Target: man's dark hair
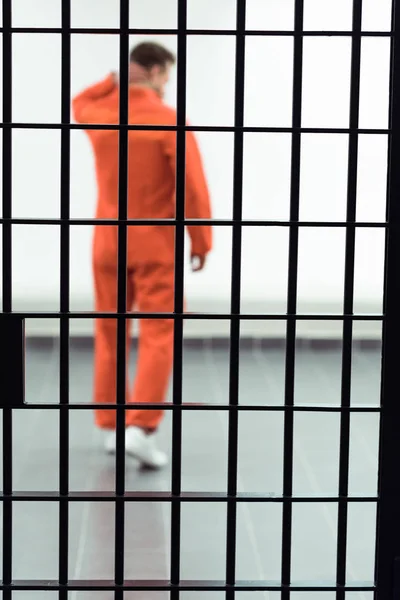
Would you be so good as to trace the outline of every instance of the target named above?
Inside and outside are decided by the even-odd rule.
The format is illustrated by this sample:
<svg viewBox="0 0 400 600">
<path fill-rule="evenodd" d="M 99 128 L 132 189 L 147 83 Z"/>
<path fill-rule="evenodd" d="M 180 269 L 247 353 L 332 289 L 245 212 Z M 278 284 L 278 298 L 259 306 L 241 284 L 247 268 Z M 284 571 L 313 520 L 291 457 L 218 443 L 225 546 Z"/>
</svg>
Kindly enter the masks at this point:
<svg viewBox="0 0 400 600">
<path fill-rule="evenodd" d="M 130 61 L 135 63 L 147 69 L 150 69 L 156 65 L 165 68 L 169 65 L 175 63 L 175 58 L 174 54 L 164 47 L 159 44 L 152 42 L 146 42 L 138 45 L 131 50 L 130 57 Z"/>
</svg>

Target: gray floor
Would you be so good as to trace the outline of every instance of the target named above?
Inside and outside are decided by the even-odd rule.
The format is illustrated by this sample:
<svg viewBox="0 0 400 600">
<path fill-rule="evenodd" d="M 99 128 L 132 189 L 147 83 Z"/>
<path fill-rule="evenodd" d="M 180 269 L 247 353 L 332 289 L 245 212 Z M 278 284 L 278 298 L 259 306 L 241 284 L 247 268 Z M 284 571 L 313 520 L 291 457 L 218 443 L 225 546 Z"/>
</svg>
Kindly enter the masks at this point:
<svg viewBox="0 0 400 600">
<path fill-rule="evenodd" d="M 43 403 L 43 409 L 16 411 L 14 419 L 14 490 L 19 491 L 55 491 L 58 485 L 58 411 L 46 411 L 45 404 L 58 401 L 58 340 L 30 340 L 27 346 L 27 402 Z M 305 496 L 336 496 L 338 484 L 339 413 L 301 413 L 295 416 L 294 463 L 294 494 Z M 283 414 L 277 412 L 241 412 L 239 419 L 239 491 L 280 495 L 282 491 Z M 225 492 L 227 477 L 227 412 L 196 412 L 184 412 L 182 482 L 183 491 Z M 292 578 L 294 582 L 335 582 L 337 506 L 327 502 L 295 504 L 293 514 Z M 58 512 L 56 503 L 27 502 L 14 505 L 13 578 L 18 579 L 57 579 L 58 561 Z M 225 575 L 226 506 L 220 503 L 184 503 L 182 507 L 181 579 L 223 580 Z M 238 510 L 237 553 L 237 579 L 279 581 L 281 554 L 281 503 L 241 503 Z M 71 579 L 113 579 L 114 509 L 111 503 L 72 503 L 70 510 L 70 543 L 69 566 Z M 166 503 L 128 503 L 126 513 L 125 578 L 167 579 L 169 570 L 170 510 Z M 101 434 L 93 427 L 91 411 L 70 411 L 70 488 L 74 491 L 97 490 L 112 491 L 114 484 L 114 459 L 103 454 L 101 448 Z M 296 356 L 295 403 L 338 405 L 340 401 L 341 350 L 314 344 L 300 344 Z M 282 404 L 284 391 L 284 348 L 268 346 L 256 342 L 243 344 L 240 357 L 240 403 L 261 405 Z M 202 348 L 184 347 L 183 394 L 187 402 L 228 403 L 229 354 L 226 348 L 208 343 Z M 358 496 L 376 496 L 377 471 L 378 414 L 352 414 L 351 425 L 350 494 Z M 375 504 L 360 503 L 349 505 L 347 573 L 348 582 L 372 582 L 374 566 Z M 353 355 L 352 402 L 356 404 L 379 404 L 380 348 L 356 346 Z M 82 341 L 71 344 L 70 379 L 71 403 L 91 400 L 92 376 L 92 343 Z M 133 461 L 128 460 L 126 467 L 127 490 L 170 491 L 170 468 L 161 473 L 140 472 Z M 171 445 L 171 417 L 169 412 L 159 435 L 159 444 L 169 452 Z M 334 593 L 292 593 L 293 600 L 334 600 Z M 73 600 L 105 600 L 113 595 L 103 592 L 70 593 Z M 223 593 L 182 593 L 182 600 L 223 599 Z M 58 594 L 49 592 L 20 592 L 13 595 L 16 599 L 56 598 Z M 238 600 L 265 598 L 279 600 L 279 593 L 237 593 Z M 161 593 L 127 593 L 126 598 L 164 600 L 169 595 Z M 372 600 L 372 593 L 347 593 L 347 600 Z"/>
</svg>

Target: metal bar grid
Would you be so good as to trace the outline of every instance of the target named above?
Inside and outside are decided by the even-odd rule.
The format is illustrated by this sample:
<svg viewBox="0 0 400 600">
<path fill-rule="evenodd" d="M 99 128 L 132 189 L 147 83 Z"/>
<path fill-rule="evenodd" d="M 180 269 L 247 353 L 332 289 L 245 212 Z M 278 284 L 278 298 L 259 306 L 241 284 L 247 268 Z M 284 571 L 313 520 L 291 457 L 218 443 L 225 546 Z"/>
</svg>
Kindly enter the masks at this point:
<svg viewBox="0 0 400 600">
<path fill-rule="evenodd" d="M 351 31 L 304 31 L 303 26 L 304 0 L 296 0 L 294 31 L 245 30 L 245 0 L 237 0 L 237 24 L 234 30 L 204 30 L 186 29 L 187 0 L 178 0 L 178 29 L 129 29 L 129 1 L 120 0 L 120 29 L 71 28 L 70 0 L 62 0 L 62 28 L 12 28 L 11 0 L 3 1 L 3 122 L 3 215 L 0 221 L 3 233 L 3 312 L 22 318 L 60 318 L 60 402 L 45 407 L 60 412 L 60 492 L 19 492 L 12 489 L 12 409 L 3 409 L 3 517 L 3 573 L 0 585 L 5 600 L 12 598 L 13 591 L 54 590 L 65 600 L 71 590 L 109 590 L 116 599 L 123 599 L 125 591 L 169 591 L 171 598 L 178 599 L 181 591 L 222 591 L 228 599 L 234 599 L 239 591 L 280 591 L 282 600 L 290 600 L 292 592 L 332 591 L 342 600 L 347 592 L 372 591 L 376 600 L 388 599 L 392 591 L 394 557 L 400 556 L 400 520 L 395 518 L 400 497 L 400 484 L 395 476 L 400 452 L 398 431 L 400 415 L 395 394 L 397 381 L 397 341 L 400 335 L 398 267 L 400 256 L 398 232 L 400 226 L 398 161 L 400 149 L 400 20 L 395 11 L 400 5 L 400 0 L 393 0 L 393 24 L 391 32 L 361 31 L 362 0 L 353 0 L 353 25 Z M 176 229 L 175 272 L 175 309 L 173 314 L 126 313 L 126 231 L 128 225 L 151 223 L 127 219 L 127 178 L 128 130 L 176 130 L 177 143 L 176 216 L 172 222 Z M 213 226 L 232 226 L 232 267 L 231 310 L 229 314 L 184 314 L 183 292 L 184 227 L 208 222 L 185 220 L 185 131 L 234 132 L 234 187 L 233 220 L 212 220 Z M 124 431 L 125 411 L 134 409 L 135 405 L 124 406 L 125 386 L 126 319 L 169 318 L 174 320 L 174 365 L 173 402 L 164 408 L 173 412 L 173 467 L 171 492 L 125 492 Z M 73 318 L 112 318 L 117 320 L 117 405 L 98 405 L 117 412 L 116 494 L 98 492 L 70 492 L 68 483 L 68 416 L 70 410 L 92 410 L 92 404 L 70 404 L 68 391 L 69 325 Z M 155 34 L 178 35 L 178 56 L 177 125 L 173 127 L 128 125 L 128 55 L 130 34 Z M 189 35 L 228 35 L 236 37 L 235 125 L 231 127 L 189 127 L 186 123 L 186 42 Z M 70 123 L 70 47 L 73 34 L 118 34 L 120 41 L 120 125 L 78 125 Z M 60 34 L 62 42 L 62 106 L 61 123 L 14 123 L 11 112 L 12 35 L 24 33 Z M 352 48 L 350 118 L 348 128 L 301 128 L 302 53 L 304 37 L 351 37 Z M 70 131 L 83 128 L 119 130 L 119 189 L 118 220 L 70 219 L 69 208 Z M 12 129 L 56 129 L 61 131 L 61 219 L 18 219 L 12 217 L 11 152 Z M 245 127 L 243 118 L 245 61 L 245 41 L 247 36 L 284 36 L 294 38 L 292 127 Z M 59 225 L 61 232 L 60 312 L 12 312 L 11 232 L 15 224 Z M 69 307 L 69 233 L 71 225 L 90 225 L 118 225 L 118 307 L 115 313 L 70 312 Z M 291 134 L 292 140 L 291 200 L 289 221 L 247 221 L 242 218 L 243 137 L 246 132 Z M 335 133 L 349 136 L 347 217 L 345 222 L 299 222 L 299 198 L 301 137 L 303 133 Z M 289 227 L 289 275 L 286 314 L 240 314 L 241 236 L 244 226 Z M 346 260 L 343 315 L 297 315 L 297 272 L 299 231 L 301 227 L 333 227 L 346 229 Z M 231 337 L 229 405 L 193 405 L 182 403 L 182 357 L 183 319 L 229 320 Z M 239 404 L 238 389 L 240 321 L 269 319 L 287 321 L 285 404 L 276 406 L 243 406 Z M 296 323 L 301 320 L 330 320 L 343 322 L 342 397 L 340 405 L 295 405 L 294 398 Z M 339 490 L 336 497 L 295 497 L 292 490 L 294 413 L 315 411 L 340 413 L 341 421 Z M 237 467 L 238 419 L 241 411 L 281 411 L 285 417 L 283 496 L 244 494 L 237 491 Z M 228 412 L 229 428 L 227 493 L 194 493 L 181 491 L 182 410 L 219 410 Z M 12 502 L 56 501 L 60 505 L 59 581 L 12 581 Z M 107 501 L 115 504 L 115 580 L 81 581 L 68 579 L 68 503 L 77 501 Z M 124 579 L 124 503 L 136 501 L 168 502 L 171 507 L 171 564 L 170 581 L 132 581 Z M 328 502 L 338 505 L 338 544 L 336 581 L 304 585 L 291 581 L 291 525 L 293 504 Z M 226 502 L 227 514 L 226 577 L 224 581 L 186 581 L 180 579 L 180 514 L 182 502 Z M 236 509 L 239 502 L 282 503 L 282 581 L 238 581 L 235 576 L 236 548 Z M 358 121 L 361 39 L 369 37 L 390 37 L 392 47 L 391 118 L 389 129 L 359 129 Z M 389 140 L 388 196 L 390 201 L 386 221 L 381 223 L 356 222 L 357 152 L 359 135 L 386 134 Z M 358 228 L 384 228 L 387 234 L 385 308 L 382 315 L 357 315 L 353 313 L 355 235 Z M 352 405 L 350 399 L 351 349 L 353 322 L 382 320 L 384 327 L 383 392 L 381 406 Z M 353 497 L 348 495 L 349 431 L 351 413 L 380 413 L 382 417 L 380 482 L 378 497 Z M 378 506 L 377 573 L 375 585 L 360 582 L 346 586 L 347 512 L 349 503 L 372 503 Z M 23 409 L 44 409 L 42 404 L 27 404 Z M 151 410 L 157 406 L 140 404 L 141 408 Z M 162 220 L 158 225 L 171 225 L 171 220 Z"/>
</svg>

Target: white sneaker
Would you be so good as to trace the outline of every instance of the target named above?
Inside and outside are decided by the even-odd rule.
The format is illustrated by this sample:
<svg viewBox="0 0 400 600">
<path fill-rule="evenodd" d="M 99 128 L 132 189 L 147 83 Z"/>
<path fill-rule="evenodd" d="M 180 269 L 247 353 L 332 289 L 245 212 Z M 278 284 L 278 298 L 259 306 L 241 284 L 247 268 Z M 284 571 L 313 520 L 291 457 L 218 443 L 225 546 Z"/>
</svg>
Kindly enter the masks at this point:
<svg viewBox="0 0 400 600">
<path fill-rule="evenodd" d="M 154 440 L 154 436 L 148 435 L 140 428 L 133 426 L 126 429 L 125 438 L 125 448 L 126 452 L 138 460 L 144 466 L 149 468 L 158 469 L 164 467 L 168 462 L 167 455 L 157 449 Z M 108 454 L 115 454 L 116 450 L 116 431 L 111 431 L 106 434 L 104 444 L 105 449 Z"/>
<path fill-rule="evenodd" d="M 111 431 L 106 433 L 104 441 L 104 445 L 105 449 L 108 454 L 114 454 L 116 451 L 116 433 L 115 431 Z"/>
<path fill-rule="evenodd" d="M 142 429 L 132 426 L 127 428 L 125 442 L 126 448 L 126 452 L 136 458 L 144 466 L 149 468 L 158 469 L 164 467 L 168 462 L 167 455 L 156 448 L 153 435 L 147 435 Z"/>
</svg>

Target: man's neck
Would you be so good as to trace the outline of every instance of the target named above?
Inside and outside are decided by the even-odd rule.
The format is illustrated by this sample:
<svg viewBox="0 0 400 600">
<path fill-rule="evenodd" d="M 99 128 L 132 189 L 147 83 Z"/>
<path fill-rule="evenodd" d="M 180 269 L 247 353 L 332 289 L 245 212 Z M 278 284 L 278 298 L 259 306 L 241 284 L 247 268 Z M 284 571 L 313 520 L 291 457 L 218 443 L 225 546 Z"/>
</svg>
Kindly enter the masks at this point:
<svg viewBox="0 0 400 600">
<path fill-rule="evenodd" d="M 139 90 L 141 89 L 145 89 L 153 91 L 155 95 L 161 99 L 163 99 L 158 91 L 152 84 L 147 81 L 130 81 L 129 86 L 129 88 L 133 90 L 137 89 Z"/>
</svg>

